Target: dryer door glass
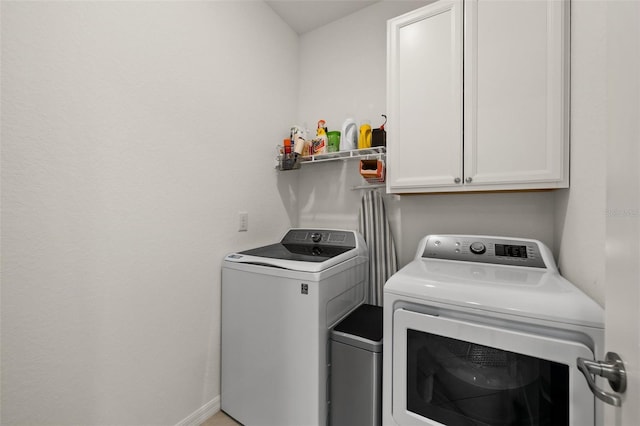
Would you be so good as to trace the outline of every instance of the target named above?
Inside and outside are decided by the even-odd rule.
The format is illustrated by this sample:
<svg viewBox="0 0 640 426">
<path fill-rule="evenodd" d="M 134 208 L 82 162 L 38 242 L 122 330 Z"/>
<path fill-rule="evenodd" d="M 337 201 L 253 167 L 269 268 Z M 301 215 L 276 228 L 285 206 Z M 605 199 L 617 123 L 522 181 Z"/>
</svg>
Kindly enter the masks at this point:
<svg viewBox="0 0 640 426">
<path fill-rule="evenodd" d="M 392 414 L 397 424 L 464 426 L 490 425 L 495 426 L 517 425 L 540 426 L 582 426 L 595 424 L 594 409 L 594 398 L 577 369 L 576 357 L 593 358 L 593 351 L 581 342 L 552 336 L 552 330 L 531 325 L 524 331 L 514 329 L 515 323 L 496 319 L 491 326 L 486 324 L 487 318 L 466 314 L 464 319 L 449 317 L 460 314 L 446 310 L 428 309 L 429 314 L 400 309 L 395 310 L 393 316 L 392 365 Z M 577 338 L 579 334 L 565 334 Z"/>
<path fill-rule="evenodd" d="M 569 379 L 568 366 L 558 363 L 455 339 L 409 329 L 407 333 L 407 410 L 446 425 L 547 425 L 559 426 L 568 425 L 569 413 Z"/>
</svg>

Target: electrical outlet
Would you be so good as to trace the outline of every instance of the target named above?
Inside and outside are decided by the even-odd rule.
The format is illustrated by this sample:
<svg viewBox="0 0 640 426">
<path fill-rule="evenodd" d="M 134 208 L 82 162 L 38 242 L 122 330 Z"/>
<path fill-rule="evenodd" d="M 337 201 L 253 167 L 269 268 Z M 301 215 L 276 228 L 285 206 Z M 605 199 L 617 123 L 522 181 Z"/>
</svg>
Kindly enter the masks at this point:
<svg viewBox="0 0 640 426">
<path fill-rule="evenodd" d="M 249 217 L 248 216 L 248 212 L 240 212 L 238 213 L 239 221 L 239 226 L 238 231 L 241 232 L 248 231 L 248 221 Z"/>
</svg>

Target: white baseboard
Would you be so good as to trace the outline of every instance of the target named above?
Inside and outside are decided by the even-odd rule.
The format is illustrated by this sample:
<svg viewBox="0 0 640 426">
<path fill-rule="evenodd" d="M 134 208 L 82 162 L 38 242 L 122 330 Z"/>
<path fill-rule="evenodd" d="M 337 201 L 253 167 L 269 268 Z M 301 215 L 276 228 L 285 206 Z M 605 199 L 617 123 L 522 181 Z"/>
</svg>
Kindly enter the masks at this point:
<svg viewBox="0 0 640 426">
<path fill-rule="evenodd" d="M 178 423 L 174 426 L 199 426 L 206 420 L 220 410 L 220 396 L 218 396 L 213 399 L 205 404 L 194 412 Z"/>
</svg>

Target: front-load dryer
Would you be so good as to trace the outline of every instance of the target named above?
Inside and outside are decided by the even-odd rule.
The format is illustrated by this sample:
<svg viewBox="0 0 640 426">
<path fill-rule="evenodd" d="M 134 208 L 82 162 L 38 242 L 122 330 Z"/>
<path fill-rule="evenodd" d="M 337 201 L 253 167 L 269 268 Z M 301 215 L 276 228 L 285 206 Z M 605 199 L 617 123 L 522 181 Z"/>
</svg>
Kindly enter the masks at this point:
<svg viewBox="0 0 640 426">
<path fill-rule="evenodd" d="M 421 240 L 414 260 L 390 278 L 384 288 L 383 407 L 383 425 L 433 426 L 480 425 L 594 426 L 602 423 L 600 400 L 595 400 L 577 366 L 577 358 L 598 359 L 602 356 L 604 328 L 602 308 L 559 274 L 549 248 L 537 240 L 464 235 L 430 235 Z"/>
<path fill-rule="evenodd" d="M 222 271 L 221 392 L 221 409 L 244 425 L 272 425 L 277 426 L 326 425 L 328 408 L 328 349 L 329 329 L 365 301 L 368 272 L 368 250 L 362 237 L 358 232 L 342 230 L 290 229 L 279 243 L 227 255 L 224 260 Z"/>
</svg>

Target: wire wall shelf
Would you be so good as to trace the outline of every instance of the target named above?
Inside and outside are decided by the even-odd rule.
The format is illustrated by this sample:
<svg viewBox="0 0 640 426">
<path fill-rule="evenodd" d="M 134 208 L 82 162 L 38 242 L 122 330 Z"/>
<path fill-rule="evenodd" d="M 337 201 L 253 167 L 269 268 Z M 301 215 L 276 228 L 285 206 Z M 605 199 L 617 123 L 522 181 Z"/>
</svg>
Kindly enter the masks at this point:
<svg viewBox="0 0 640 426">
<path fill-rule="evenodd" d="M 333 152 L 329 153 L 313 155 L 302 157 L 300 159 L 301 164 L 308 164 L 331 161 L 355 159 L 379 159 L 384 158 L 386 151 L 386 147 L 382 146 L 374 147 L 361 149 Z"/>
</svg>

